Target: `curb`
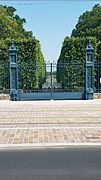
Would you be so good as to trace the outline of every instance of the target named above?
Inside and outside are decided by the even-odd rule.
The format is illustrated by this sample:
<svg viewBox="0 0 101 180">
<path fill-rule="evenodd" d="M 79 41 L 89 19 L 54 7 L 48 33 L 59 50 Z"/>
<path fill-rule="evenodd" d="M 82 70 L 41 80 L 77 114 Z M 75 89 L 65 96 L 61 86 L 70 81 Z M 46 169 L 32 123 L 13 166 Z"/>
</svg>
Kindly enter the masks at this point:
<svg viewBox="0 0 101 180">
<path fill-rule="evenodd" d="M 30 148 L 66 148 L 73 147 L 74 148 L 79 146 L 80 147 L 89 147 L 94 146 L 95 147 L 100 146 L 101 148 L 101 143 L 56 143 L 58 144 L 54 143 L 48 143 L 42 144 L 44 143 L 36 144 L 38 143 L 34 144 L 0 144 L 0 149 L 4 149 L 9 148 L 11 149 L 20 148 L 18 149 L 23 148 L 25 149 Z"/>
</svg>

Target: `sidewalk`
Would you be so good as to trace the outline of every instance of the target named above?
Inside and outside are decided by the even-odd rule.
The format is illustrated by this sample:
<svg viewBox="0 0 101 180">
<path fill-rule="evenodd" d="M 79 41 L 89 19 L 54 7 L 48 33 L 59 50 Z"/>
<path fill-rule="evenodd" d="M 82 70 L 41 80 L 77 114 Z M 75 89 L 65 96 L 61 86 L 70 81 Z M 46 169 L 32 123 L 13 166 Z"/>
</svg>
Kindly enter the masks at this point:
<svg viewBox="0 0 101 180">
<path fill-rule="evenodd" d="M 14 102 L 7 100 L 1 100 L 0 103 L 0 147 L 6 147 L 35 146 L 42 146 L 40 147 L 49 146 L 54 146 L 77 145 L 101 145 L 101 100 L 94 99 L 96 100 L 87 100 L 89 101 L 81 100 L 66 100 L 58 101 L 60 100 L 54 101 L 55 100 L 47 101 L 20 101 Z"/>
</svg>

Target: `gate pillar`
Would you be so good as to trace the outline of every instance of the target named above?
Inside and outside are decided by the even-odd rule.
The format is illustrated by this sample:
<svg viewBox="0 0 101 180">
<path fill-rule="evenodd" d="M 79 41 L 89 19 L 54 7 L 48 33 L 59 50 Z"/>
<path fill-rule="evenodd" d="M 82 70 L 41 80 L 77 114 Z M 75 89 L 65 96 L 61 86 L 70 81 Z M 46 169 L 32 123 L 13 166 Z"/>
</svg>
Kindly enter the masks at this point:
<svg viewBox="0 0 101 180">
<path fill-rule="evenodd" d="M 13 102 L 14 101 L 18 100 L 18 71 L 17 56 L 17 50 L 13 42 L 12 42 L 9 48 L 9 54 L 10 68 L 10 98 Z"/>
<path fill-rule="evenodd" d="M 91 42 L 89 41 L 86 48 L 86 76 L 85 91 L 85 98 L 88 99 L 93 99 L 93 67 L 94 53 L 94 49 Z"/>
</svg>

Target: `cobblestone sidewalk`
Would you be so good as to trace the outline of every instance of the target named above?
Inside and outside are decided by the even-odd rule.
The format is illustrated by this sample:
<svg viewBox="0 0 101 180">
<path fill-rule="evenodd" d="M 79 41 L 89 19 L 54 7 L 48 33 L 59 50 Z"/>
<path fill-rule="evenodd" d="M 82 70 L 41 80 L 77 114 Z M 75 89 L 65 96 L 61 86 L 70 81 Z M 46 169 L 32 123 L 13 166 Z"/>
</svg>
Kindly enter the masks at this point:
<svg viewBox="0 0 101 180">
<path fill-rule="evenodd" d="M 75 145 L 79 145 L 101 144 L 101 100 L 92 100 L 86 101 L 82 100 L 60 101 L 20 101 L 14 102 L 7 100 L 1 100 L 0 103 L 0 147 L 11 146 L 40 146 Z"/>
</svg>

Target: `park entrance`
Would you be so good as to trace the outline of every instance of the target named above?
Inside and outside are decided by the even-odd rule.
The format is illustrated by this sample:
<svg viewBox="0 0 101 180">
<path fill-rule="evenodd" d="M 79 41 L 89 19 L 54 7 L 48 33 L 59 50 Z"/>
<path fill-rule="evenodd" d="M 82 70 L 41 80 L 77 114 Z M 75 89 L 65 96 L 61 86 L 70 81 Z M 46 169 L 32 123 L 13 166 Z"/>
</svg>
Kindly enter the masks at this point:
<svg viewBox="0 0 101 180">
<path fill-rule="evenodd" d="M 25 100 L 46 99 L 93 99 L 93 54 L 94 50 L 90 42 L 89 42 L 86 49 L 86 57 L 84 61 L 82 62 L 78 62 L 75 60 L 71 62 L 70 59 L 66 62 L 56 64 L 54 63 L 36 65 L 38 64 L 29 64 L 25 63 L 21 64 L 17 63 L 17 51 L 15 46 L 14 43 L 12 43 L 9 50 L 10 68 L 10 94 L 11 100 Z"/>
</svg>

